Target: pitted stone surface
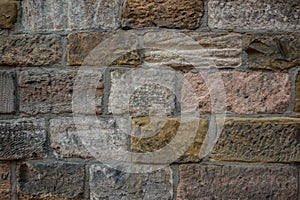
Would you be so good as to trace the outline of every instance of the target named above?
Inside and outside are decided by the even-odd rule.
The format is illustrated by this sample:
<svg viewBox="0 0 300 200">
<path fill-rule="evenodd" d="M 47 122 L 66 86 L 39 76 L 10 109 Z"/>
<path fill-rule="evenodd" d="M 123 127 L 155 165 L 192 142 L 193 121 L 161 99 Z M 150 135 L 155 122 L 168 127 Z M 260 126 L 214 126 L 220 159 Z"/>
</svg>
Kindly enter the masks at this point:
<svg viewBox="0 0 300 200">
<path fill-rule="evenodd" d="M 0 120 L 0 160 L 11 160 L 31 158 L 37 158 L 42 157 L 46 155 L 46 140 L 47 136 L 46 133 L 45 121 L 41 119 L 18 119 L 16 120 Z"/>
<path fill-rule="evenodd" d="M 298 0 L 287 3 L 285 0 L 250 1 L 238 0 L 233 1 L 217 0 L 208 0 L 208 24 L 210 28 L 225 29 L 261 30 L 262 29 L 267 30 L 271 30 L 292 31 L 300 29 L 300 6 Z"/>
<path fill-rule="evenodd" d="M 16 111 L 16 87 L 15 80 L 16 76 L 15 73 L 11 72 L 4 71 L 0 71 L 0 113 L 4 113 L 4 114 L 8 113 L 12 113 Z"/>
<path fill-rule="evenodd" d="M 0 200 L 5 200 L 9 199 L 10 193 L 10 184 L 11 186 L 10 179 L 11 179 L 10 174 L 10 169 L 8 164 L 0 163 Z"/>
</svg>

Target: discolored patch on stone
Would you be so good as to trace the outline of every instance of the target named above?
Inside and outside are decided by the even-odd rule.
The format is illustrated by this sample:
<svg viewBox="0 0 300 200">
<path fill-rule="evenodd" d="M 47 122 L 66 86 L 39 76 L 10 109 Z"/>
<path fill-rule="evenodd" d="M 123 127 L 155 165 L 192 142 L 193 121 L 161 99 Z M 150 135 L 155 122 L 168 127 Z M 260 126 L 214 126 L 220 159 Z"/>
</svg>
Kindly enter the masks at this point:
<svg viewBox="0 0 300 200">
<path fill-rule="evenodd" d="M 76 70 L 61 70 L 52 68 L 44 69 L 38 69 L 31 69 L 20 72 L 18 81 L 19 87 L 20 109 L 21 112 L 31 115 L 41 113 L 69 113 L 73 111 L 77 113 L 86 113 L 87 111 L 82 109 L 87 107 L 89 103 L 93 105 L 95 103 L 94 112 L 101 113 L 101 106 L 103 91 L 102 75 L 100 73 L 100 78 L 97 83 L 89 84 L 86 81 L 99 75 L 97 70 L 93 72 L 89 72 L 76 79 Z M 72 96 L 75 91 L 76 90 L 77 97 L 82 99 L 82 105 L 77 103 L 72 106 Z M 88 102 L 85 97 L 86 93 L 91 90 L 94 91 L 94 96 L 90 98 L 91 102 Z M 75 88 L 75 80 L 77 81 Z M 76 101 L 80 103 L 80 100 Z"/>
<path fill-rule="evenodd" d="M 38 34 L 32 35 L 25 34 L 17 35 L 8 35 L 2 34 L 0 37 L 0 44 L 2 51 L 0 57 L 0 64 L 3 65 L 16 66 L 14 65 L 28 66 L 26 65 L 32 66 L 36 66 L 56 64 L 61 62 L 62 58 L 62 53 L 61 38 L 56 35 L 36 35 Z"/>
<path fill-rule="evenodd" d="M 220 72 L 212 72 L 190 73 L 185 74 L 182 89 L 182 99 L 181 108 L 183 112 L 214 113 L 226 112 L 241 114 L 270 113 L 282 113 L 286 111 L 289 105 L 291 94 L 291 87 L 288 73 L 280 72 L 261 72 L 257 71 L 253 72 L 229 71 L 222 71 Z"/>
<path fill-rule="evenodd" d="M 16 76 L 14 72 L 0 71 L 0 113 L 2 113 L 7 114 L 16 112 L 16 87 L 15 80 Z"/>
<path fill-rule="evenodd" d="M 300 34 L 281 34 L 277 35 L 271 34 L 247 34 L 246 37 L 245 51 L 246 51 L 248 58 L 247 62 L 249 68 L 253 68 L 255 69 L 259 68 L 266 69 L 287 69 L 298 66 L 300 65 Z"/>
<path fill-rule="evenodd" d="M 37 0 L 23 0 L 22 3 L 22 23 L 25 29 L 25 30 L 38 31 L 58 31 L 73 30 L 96 29 L 109 29 L 107 30 L 116 29 L 119 27 L 120 23 L 121 0 L 112 1 L 108 0 L 98 0 L 76 1 L 72 2 L 68 0 L 55 0 L 51 1 Z"/>
<path fill-rule="evenodd" d="M 170 31 L 154 31 L 144 34 L 145 64 L 150 66 L 162 68 L 163 67 L 169 67 L 176 70 L 193 68 L 212 67 L 237 67 L 241 65 L 242 43 L 241 34 L 234 33 L 226 34 L 228 33 L 196 32 L 184 32 L 186 33 Z"/>
<path fill-rule="evenodd" d="M 172 185 L 173 181 L 172 180 L 171 169 L 168 167 L 155 171 L 148 173 L 129 173 L 111 168 L 105 165 L 99 165 L 95 164 L 90 166 L 89 170 L 90 174 L 89 180 L 90 192 L 90 199 L 123 199 L 160 199 L 167 200 L 172 199 L 173 194 L 172 191 Z"/>
<path fill-rule="evenodd" d="M 210 28 L 221 29 L 232 29 L 255 30 L 270 30 L 291 31 L 300 30 L 300 25 L 299 21 L 300 19 L 300 10 L 299 1 L 294 1 L 287 4 L 285 0 L 263 1 L 248 1 L 238 0 L 234 1 L 214 0 L 208 0 L 208 25 Z"/>
<path fill-rule="evenodd" d="M 266 162 L 300 162 L 300 143 L 299 139 L 300 135 L 300 118 L 289 118 L 283 117 L 281 118 L 227 118 L 223 127 L 222 132 L 215 145 L 210 155 L 211 158 L 215 160 L 237 161 Z"/>
<path fill-rule="evenodd" d="M 17 2 L 1 0 L 0 3 L 0 29 L 8 29 L 12 28 L 15 22 L 16 22 L 17 16 Z"/>
<path fill-rule="evenodd" d="M 169 158 L 175 155 L 177 159 L 174 159 L 173 162 L 199 162 L 202 158 L 199 156 L 201 148 L 208 130 L 208 123 L 207 119 L 201 118 L 202 119 L 184 118 L 172 118 L 145 117 L 141 118 L 134 118 L 132 122 L 131 139 L 131 143 L 130 147 L 132 152 L 139 153 L 147 153 L 151 154 L 156 151 L 164 148 L 170 144 L 171 151 L 165 154 L 165 161 Z M 177 134 L 180 135 L 180 141 L 176 144 L 171 143 L 174 138 Z M 140 162 L 138 154 L 132 158 L 134 162 Z M 187 143 L 187 138 L 191 136 L 191 143 Z M 156 159 L 153 161 L 159 163 L 164 161 Z M 178 151 L 181 148 L 183 148 L 183 152 Z"/>
<path fill-rule="evenodd" d="M 232 165 L 209 165 L 189 164 L 179 166 L 179 184 L 177 190 L 177 200 L 190 199 L 209 199 L 213 197 L 216 199 L 297 199 L 297 172 L 297 168 L 286 165 Z"/>
<path fill-rule="evenodd" d="M 295 82 L 296 86 L 296 93 L 295 108 L 295 112 L 300 113 L 300 74 L 298 71 L 298 74 L 296 78 L 296 84 Z"/>
<path fill-rule="evenodd" d="M 18 195 L 20 199 L 82 199 L 84 194 L 85 170 L 84 165 L 80 163 L 72 162 L 54 161 L 32 161 L 20 164 L 18 167 L 17 179 L 18 183 Z"/>
<path fill-rule="evenodd" d="M 17 119 L 15 120 L 0 120 L 0 160 L 11 160 L 31 158 L 38 158 L 46 156 L 46 140 L 47 136 L 46 132 L 45 121 L 41 119 Z"/>
<path fill-rule="evenodd" d="M 11 178 L 9 165 L 8 164 L 0 163 L 0 200 L 5 200 L 9 199 L 10 193 L 10 189 L 11 185 L 10 180 Z"/>
<path fill-rule="evenodd" d="M 152 27 L 163 27 L 167 28 L 188 29 L 197 29 L 200 25 L 200 19 L 202 18 L 204 10 L 202 0 L 197 1 L 197 0 L 184 1 L 176 0 L 162 0 L 160 1 L 156 0 L 144 1 L 132 0 L 128 0 L 125 5 L 122 18 L 122 26 L 125 28 Z"/>
</svg>

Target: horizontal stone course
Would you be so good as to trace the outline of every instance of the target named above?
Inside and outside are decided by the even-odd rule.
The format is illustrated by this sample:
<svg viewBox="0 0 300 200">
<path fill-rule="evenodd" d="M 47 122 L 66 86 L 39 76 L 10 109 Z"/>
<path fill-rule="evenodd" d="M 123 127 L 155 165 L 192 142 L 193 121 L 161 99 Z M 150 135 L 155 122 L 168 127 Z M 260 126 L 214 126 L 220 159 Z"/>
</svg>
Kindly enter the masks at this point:
<svg viewBox="0 0 300 200">
<path fill-rule="evenodd" d="M 9 199 L 10 194 L 10 190 L 11 184 L 10 182 L 11 178 L 9 164 L 0 163 L 0 200 L 5 200 Z"/>
<path fill-rule="evenodd" d="M 0 71 L 0 114 L 8 114 L 16 112 L 17 108 L 16 98 L 16 75 L 14 72 L 4 71 Z"/>
</svg>

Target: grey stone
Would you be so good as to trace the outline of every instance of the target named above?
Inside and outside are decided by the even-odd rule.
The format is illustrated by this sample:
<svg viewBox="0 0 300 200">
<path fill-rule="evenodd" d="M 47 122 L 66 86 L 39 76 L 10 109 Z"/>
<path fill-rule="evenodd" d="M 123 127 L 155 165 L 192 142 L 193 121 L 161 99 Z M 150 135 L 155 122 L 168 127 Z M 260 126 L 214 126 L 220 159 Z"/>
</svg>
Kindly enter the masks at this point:
<svg viewBox="0 0 300 200">
<path fill-rule="evenodd" d="M 16 94 L 15 73 L 12 72 L 0 71 L 0 113 L 12 113 L 16 112 Z"/>
</svg>

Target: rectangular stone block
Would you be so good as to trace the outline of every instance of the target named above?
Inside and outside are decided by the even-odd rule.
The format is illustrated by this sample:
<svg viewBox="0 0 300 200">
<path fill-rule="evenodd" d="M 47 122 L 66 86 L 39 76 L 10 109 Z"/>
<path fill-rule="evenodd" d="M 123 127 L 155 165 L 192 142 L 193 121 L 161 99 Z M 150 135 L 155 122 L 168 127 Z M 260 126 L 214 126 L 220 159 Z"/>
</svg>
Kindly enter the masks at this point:
<svg viewBox="0 0 300 200">
<path fill-rule="evenodd" d="M 200 25 L 200 20 L 204 13 L 204 4 L 202 0 L 191 0 L 187 1 L 173 0 L 150 0 L 146 1 L 132 0 L 127 0 L 123 11 L 122 22 L 122 26 L 125 28 L 152 27 L 174 28 L 181 29 L 197 29 Z"/>
<path fill-rule="evenodd" d="M 31 158 L 37 158 L 42 157 L 46 155 L 46 145 L 47 135 L 45 125 L 45 121 L 42 119 L 17 119 L 15 120 L 0 120 L 0 160 L 11 160 Z"/>
<path fill-rule="evenodd" d="M 134 118 L 132 122 L 131 138 L 130 139 L 131 143 L 130 147 L 132 152 L 138 153 L 149 154 L 146 161 L 138 155 L 133 155 L 133 162 L 146 162 L 149 164 L 160 164 L 176 162 L 197 162 L 201 161 L 202 157 L 200 157 L 200 151 L 205 139 L 208 129 L 208 120 L 204 118 L 188 118 L 184 117 L 180 118 L 174 118 L 145 117 L 141 118 Z M 153 152 L 157 151 L 160 150 L 158 154 L 153 154 Z"/>
<path fill-rule="evenodd" d="M 234 71 L 221 71 L 219 72 L 210 72 L 190 73 L 186 73 L 183 80 L 181 106 L 182 112 L 189 113 L 223 113 L 225 112 L 241 114 L 274 113 L 284 113 L 287 109 L 289 105 L 291 96 L 291 87 L 288 73 L 280 72 L 268 72 L 254 71 L 250 72 Z"/>
<path fill-rule="evenodd" d="M 5 200 L 9 199 L 10 195 L 10 186 L 11 188 L 10 179 L 10 169 L 8 164 L 0 163 L 0 200 Z"/>
<path fill-rule="evenodd" d="M 108 111 L 113 114 L 128 114 L 135 117 L 139 116 L 156 115 L 171 115 L 175 110 L 175 91 L 176 75 L 174 71 L 168 70 L 164 70 L 141 68 L 136 68 L 133 70 L 115 70 L 111 72 L 111 85 L 108 108 Z"/>
<path fill-rule="evenodd" d="M 35 161 L 27 162 L 23 163 L 18 166 L 17 181 L 18 195 L 19 199 L 48 199 L 52 200 L 61 199 L 83 199 L 84 193 L 85 171 L 84 164 L 74 162 L 52 161 Z"/>
<path fill-rule="evenodd" d="M 105 165 L 99 165 L 95 164 L 90 166 L 89 170 L 90 172 L 89 184 L 90 188 L 90 199 L 94 200 L 99 199 L 112 199 L 110 200 L 129 199 L 135 200 L 142 199 L 157 199 L 168 200 L 172 199 L 173 193 L 173 188 L 172 173 L 170 168 L 168 167 L 155 171 L 147 173 L 129 173 L 111 168 Z"/>
<path fill-rule="evenodd" d="M 0 71 L 0 113 L 8 114 L 16 112 L 16 90 L 15 77 L 16 79 L 15 73 L 11 72 L 4 71 Z"/>
<path fill-rule="evenodd" d="M 138 36 L 131 32 L 127 31 L 126 34 L 133 35 L 133 38 L 127 38 L 117 34 L 116 35 L 107 33 L 100 32 L 82 33 L 76 33 L 68 35 L 67 60 L 69 65 L 80 65 L 99 66 L 122 65 L 137 66 L 141 65 L 141 59 L 140 54 L 137 49 L 138 47 Z M 118 39 L 120 40 L 121 37 L 121 41 L 116 40 Z M 117 38 L 118 35 L 120 38 Z"/>
<path fill-rule="evenodd" d="M 300 34 L 276 34 L 278 35 L 270 34 L 246 34 L 245 51 L 248 57 L 247 64 L 249 68 L 258 69 L 258 68 L 265 69 L 287 69 L 298 66 L 300 65 L 300 56 L 299 58 L 300 50 Z"/>
<path fill-rule="evenodd" d="M 32 115 L 40 113 L 69 113 L 73 111 L 75 113 L 89 113 L 87 112 L 101 113 L 102 96 L 103 92 L 102 74 L 96 70 L 94 71 L 80 71 L 80 76 L 75 76 L 77 75 L 75 70 L 61 70 L 52 68 L 44 69 L 30 69 L 20 72 L 18 83 L 19 87 L 20 109 L 21 112 Z M 91 84 L 86 80 L 94 80 L 99 74 L 100 79 Z M 90 99 L 86 99 L 86 94 L 90 92 L 94 92 Z M 78 98 L 76 101 L 72 98 Z M 72 100 L 74 104 L 72 108 Z M 89 111 L 85 109 L 90 108 Z"/>
<path fill-rule="evenodd" d="M 208 0 L 208 24 L 210 28 L 217 29 L 231 29 L 254 30 L 267 30 L 290 31 L 299 30 L 300 28 L 299 17 L 300 19 L 300 12 L 299 1 L 287 2 L 282 0 L 264 1 L 250 1 L 238 0 L 234 1 L 216 0 Z"/>
<path fill-rule="evenodd" d="M 223 120 L 219 120 L 218 124 L 222 123 L 223 127 L 222 132 L 215 145 L 210 155 L 211 158 L 215 160 L 237 161 L 282 162 L 300 162 L 300 143 L 299 139 L 300 135 L 300 118 L 291 118 L 283 117 L 281 118 L 228 118 L 227 117 L 223 125 Z"/>
<path fill-rule="evenodd" d="M 112 152 L 107 154 L 107 150 L 112 149 L 124 152 L 125 153 L 128 149 L 128 145 L 129 141 L 128 134 L 123 133 L 117 128 L 115 119 L 107 119 L 88 117 L 78 117 L 74 118 L 68 117 L 66 118 L 59 118 L 50 120 L 50 135 L 51 147 L 62 157 L 74 157 L 91 158 L 95 158 L 99 160 L 104 160 L 108 159 L 112 160 L 117 159 Z"/>
<path fill-rule="evenodd" d="M 241 34 L 234 33 L 226 34 L 228 33 L 196 32 L 187 32 L 161 31 L 153 32 L 149 32 L 144 35 L 145 60 L 145 64 L 154 67 L 171 67 L 178 70 L 183 69 L 207 67 L 237 67 L 241 65 L 242 45 L 242 41 Z"/>
<path fill-rule="evenodd" d="M 22 3 L 22 23 L 25 29 L 25 30 L 38 31 L 57 31 L 72 30 L 95 29 L 115 29 L 119 27 L 120 21 L 120 12 L 122 1 L 120 0 L 113 1 L 107 0 L 82 0 L 78 1 L 60 0 L 23 0 Z"/>
<path fill-rule="evenodd" d="M 297 199 L 297 189 L 298 185 L 297 174 L 297 168 L 286 165 L 232 165 L 207 165 L 192 164 L 188 165 L 181 165 L 179 168 L 179 184 L 177 190 L 177 200 L 190 199 L 211 199 L 212 197 L 216 199 L 293 199 Z"/>
<path fill-rule="evenodd" d="M 300 74 L 298 71 L 298 74 L 296 78 L 296 84 L 295 82 L 296 86 L 296 92 L 295 107 L 295 112 L 300 113 Z"/>
<path fill-rule="evenodd" d="M 0 2 L 0 29 L 8 29 L 12 28 L 14 23 L 16 22 L 17 16 L 17 2 L 2 0 Z"/>
<path fill-rule="evenodd" d="M 16 66 L 14 65 L 25 66 L 33 66 L 50 65 L 60 63 L 62 59 L 62 53 L 61 38 L 56 35 L 36 35 L 38 34 L 32 35 L 27 34 L 15 35 L 10 35 L 0 34 L 0 46 L 2 47 L 2 51 L 0 57 L 0 64 L 3 65 Z"/>
</svg>

